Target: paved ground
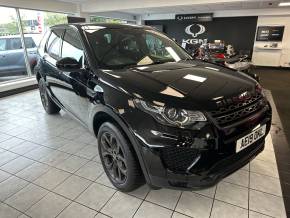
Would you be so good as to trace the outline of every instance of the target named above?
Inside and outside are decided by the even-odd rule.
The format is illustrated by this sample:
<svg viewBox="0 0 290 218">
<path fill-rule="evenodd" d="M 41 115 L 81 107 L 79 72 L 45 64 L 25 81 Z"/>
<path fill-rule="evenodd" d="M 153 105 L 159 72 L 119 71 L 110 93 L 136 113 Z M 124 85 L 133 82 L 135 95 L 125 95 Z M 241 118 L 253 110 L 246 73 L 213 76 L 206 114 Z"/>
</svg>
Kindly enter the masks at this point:
<svg viewBox="0 0 290 218">
<path fill-rule="evenodd" d="M 290 118 L 289 120 L 290 114 L 290 68 L 275 68 L 257 67 L 254 71 L 259 75 L 261 79 L 261 83 L 263 87 L 269 90 L 271 90 L 272 95 L 276 105 L 277 110 L 284 128 L 283 128 L 289 143 L 290 145 Z"/>
<path fill-rule="evenodd" d="M 32 91 L 21 94 L 0 99 L 0 217 L 6 218 L 11 217 L 56 217 L 79 218 L 94 217 L 98 218 L 105 217 L 115 217 L 120 218 L 139 217 L 161 218 L 165 217 L 182 218 L 190 217 L 201 218 L 205 217 L 228 218 L 247 218 L 286 217 L 274 152 L 272 144 L 271 137 L 267 137 L 266 150 L 247 166 L 225 179 L 216 186 L 212 188 L 195 192 L 163 189 L 155 191 L 149 189 L 146 185 L 131 193 L 125 194 L 115 190 L 106 177 L 104 173 L 98 157 L 96 139 L 88 133 L 85 128 L 62 112 L 60 115 L 52 116 L 46 115 L 41 106 L 37 91 Z"/>
</svg>

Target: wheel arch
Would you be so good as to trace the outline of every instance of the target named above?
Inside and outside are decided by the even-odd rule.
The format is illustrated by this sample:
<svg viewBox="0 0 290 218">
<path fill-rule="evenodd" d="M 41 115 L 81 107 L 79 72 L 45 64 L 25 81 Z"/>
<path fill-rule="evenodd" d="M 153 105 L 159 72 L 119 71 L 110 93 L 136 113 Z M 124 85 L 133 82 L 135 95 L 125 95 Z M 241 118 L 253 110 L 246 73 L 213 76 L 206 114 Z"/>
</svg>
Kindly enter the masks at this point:
<svg viewBox="0 0 290 218">
<path fill-rule="evenodd" d="M 143 157 L 141 153 L 139 146 L 138 148 L 138 143 L 134 137 L 132 131 L 129 126 L 122 118 L 117 115 L 109 108 L 105 106 L 100 106 L 102 107 L 97 110 L 93 110 L 95 111 L 91 113 L 89 120 L 93 120 L 92 121 L 89 127 L 90 129 L 95 135 L 97 137 L 100 126 L 105 122 L 112 122 L 112 123 L 117 125 L 120 129 L 126 138 L 131 144 L 141 168 L 143 174 L 148 184 L 151 184 L 149 175 L 146 167 L 144 163 Z"/>
</svg>

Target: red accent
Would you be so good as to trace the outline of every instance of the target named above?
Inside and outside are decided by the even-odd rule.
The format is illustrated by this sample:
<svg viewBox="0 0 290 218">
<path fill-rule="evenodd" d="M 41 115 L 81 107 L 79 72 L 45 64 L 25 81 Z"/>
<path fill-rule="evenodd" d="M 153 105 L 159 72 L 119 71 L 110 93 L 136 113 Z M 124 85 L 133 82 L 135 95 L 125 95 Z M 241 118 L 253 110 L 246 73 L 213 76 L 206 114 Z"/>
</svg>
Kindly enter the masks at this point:
<svg viewBox="0 0 290 218">
<path fill-rule="evenodd" d="M 215 56 L 216 58 L 225 59 L 225 55 L 222 53 L 219 53 L 215 54 Z"/>
</svg>

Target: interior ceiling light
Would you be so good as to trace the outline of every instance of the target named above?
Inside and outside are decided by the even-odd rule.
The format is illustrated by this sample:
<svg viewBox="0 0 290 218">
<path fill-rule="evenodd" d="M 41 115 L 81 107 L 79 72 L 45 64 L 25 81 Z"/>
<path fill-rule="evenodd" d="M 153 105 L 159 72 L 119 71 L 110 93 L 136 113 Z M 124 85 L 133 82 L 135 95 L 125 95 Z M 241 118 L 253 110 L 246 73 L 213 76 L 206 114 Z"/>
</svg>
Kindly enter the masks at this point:
<svg viewBox="0 0 290 218">
<path fill-rule="evenodd" d="M 280 1 L 279 6 L 290 6 L 290 2 L 281 2 Z"/>
</svg>

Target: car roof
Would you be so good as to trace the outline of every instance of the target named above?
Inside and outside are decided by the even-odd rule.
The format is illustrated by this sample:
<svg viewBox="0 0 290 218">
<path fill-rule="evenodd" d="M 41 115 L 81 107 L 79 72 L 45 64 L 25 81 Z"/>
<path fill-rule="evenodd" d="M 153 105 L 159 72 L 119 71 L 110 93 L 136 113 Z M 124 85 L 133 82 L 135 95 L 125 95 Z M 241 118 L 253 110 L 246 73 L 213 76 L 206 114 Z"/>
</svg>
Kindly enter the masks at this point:
<svg viewBox="0 0 290 218">
<path fill-rule="evenodd" d="M 120 28 L 139 28 L 152 29 L 152 27 L 143 25 L 129 24 L 110 23 L 109 23 L 71 23 L 67 24 L 63 24 L 55 25 L 51 27 L 52 29 L 55 28 L 64 28 L 70 26 L 74 26 L 78 28 L 81 28 L 83 26 L 99 26 L 109 28 L 119 29 Z"/>
<path fill-rule="evenodd" d="M 8 35 L 0 36 L 0 38 L 9 38 L 7 39 L 12 38 L 20 38 L 22 37 L 18 34 L 16 35 Z M 24 38 L 33 38 L 34 35 L 32 34 L 24 34 Z"/>
</svg>

